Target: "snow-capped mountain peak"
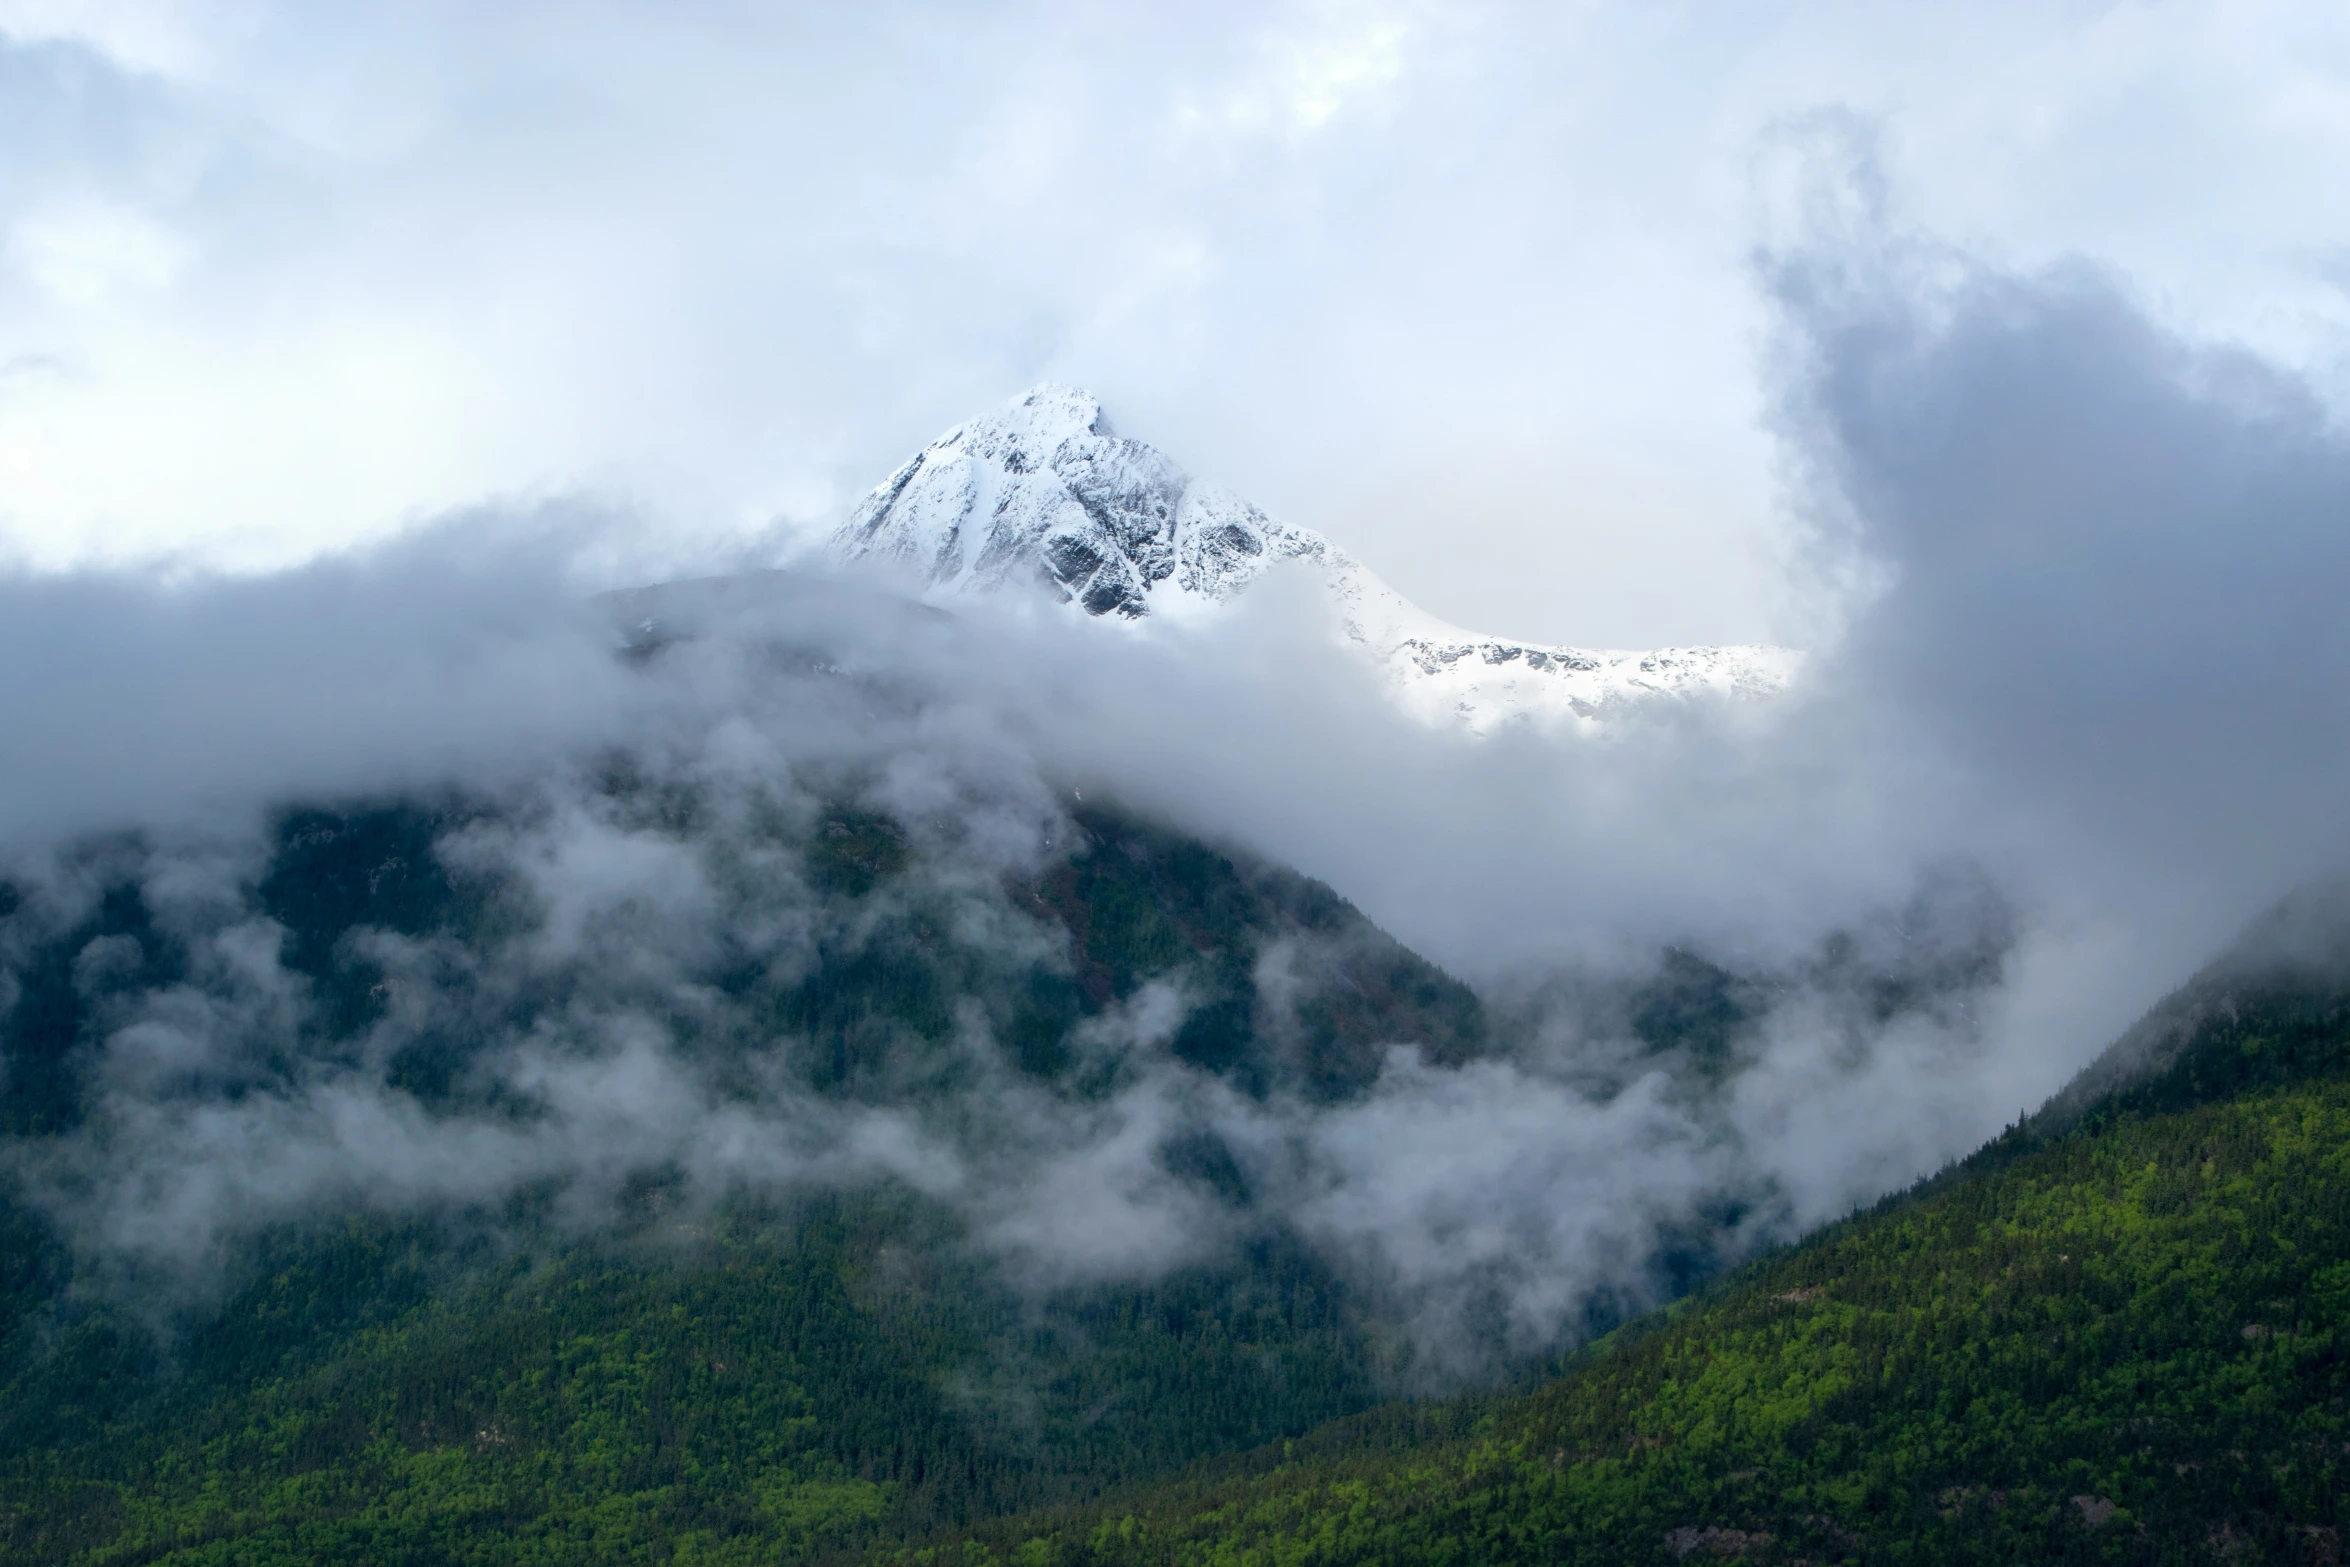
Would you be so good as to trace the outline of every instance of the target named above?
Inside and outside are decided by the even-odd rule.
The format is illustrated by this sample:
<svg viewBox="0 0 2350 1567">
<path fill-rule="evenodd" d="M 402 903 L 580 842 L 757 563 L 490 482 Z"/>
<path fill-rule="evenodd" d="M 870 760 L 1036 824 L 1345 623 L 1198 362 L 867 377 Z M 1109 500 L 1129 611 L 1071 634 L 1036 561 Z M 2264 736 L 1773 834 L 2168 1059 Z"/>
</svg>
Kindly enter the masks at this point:
<svg viewBox="0 0 2350 1567">
<path fill-rule="evenodd" d="M 1327 546 L 1318 537 L 1275 524 L 1255 507 L 1213 486 L 1195 483 L 1158 449 L 1114 434 L 1091 393 L 1043 384 L 996 412 L 949 431 L 873 491 L 835 535 L 836 556 L 911 566 L 934 589 L 993 587 L 1012 579 L 1039 577 L 1092 614 L 1140 615 L 1162 606 L 1168 592 L 1220 601 L 1275 560 Z"/>
<path fill-rule="evenodd" d="M 1570 715 L 1586 721 L 1625 701 L 1668 695 L 1761 696 L 1785 687 L 1798 656 L 1778 647 L 1749 646 L 1628 652 L 1547 646 L 1482 636 L 1426 615 L 1322 534 L 1281 524 L 1222 487 L 1194 481 L 1157 448 L 1115 434 L 1091 393 L 1047 383 L 942 436 L 868 495 L 832 537 L 834 557 L 909 572 L 930 592 L 951 595 L 1033 580 L 1097 617 L 1203 610 L 1224 602 L 1278 562 L 1305 562 L 1327 587 L 1345 638 L 1387 669 L 1404 704 L 1430 718 L 1451 715 L 1481 729 L 1509 719 Z"/>
</svg>

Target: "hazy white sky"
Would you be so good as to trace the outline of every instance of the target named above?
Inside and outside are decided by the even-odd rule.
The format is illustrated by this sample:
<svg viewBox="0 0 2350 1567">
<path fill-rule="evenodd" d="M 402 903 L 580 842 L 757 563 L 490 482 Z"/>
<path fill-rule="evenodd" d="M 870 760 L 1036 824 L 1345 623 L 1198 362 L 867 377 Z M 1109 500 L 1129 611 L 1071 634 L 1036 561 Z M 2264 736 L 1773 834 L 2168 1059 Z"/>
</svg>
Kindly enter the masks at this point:
<svg viewBox="0 0 2350 1567">
<path fill-rule="evenodd" d="M 639 508 L 651 560 L 676 565 L 783 518 L 824 522 L 940 429 L 1045 377 L 1096 389 L 1123 430 L 1352 547 L 1430 610 L 1497 632 L 1615 645 L 1791 637 L 1763 363 L 1773 324 L 1747 258 L 1773 232 L 1774 151 L 1802 117 L 1835 110 L 1877 125 L 1897 202 L 1912 220 L 2006 266 L 2082 252 L 2113 266 L 2159 320 L 2283 359 L 2333 394 L 2350 383 L 2350 8 L 2269 0 L 2138 3 L 1419 3 L 923 5 L 126 3 L 0 0 L 0 554 L 41 569 L 88 561 L 286 562 L 484 497 L 589 491 Z"/>
</svg>

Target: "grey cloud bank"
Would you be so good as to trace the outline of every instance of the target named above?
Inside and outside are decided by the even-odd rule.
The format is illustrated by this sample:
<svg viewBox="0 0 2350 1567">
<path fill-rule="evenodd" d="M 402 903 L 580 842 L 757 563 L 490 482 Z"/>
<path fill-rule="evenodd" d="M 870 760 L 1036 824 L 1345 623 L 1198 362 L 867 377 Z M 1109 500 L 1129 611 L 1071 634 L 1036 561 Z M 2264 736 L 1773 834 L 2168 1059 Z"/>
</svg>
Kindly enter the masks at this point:
<svg viewBox="0 0 2350 1567">
<path fill-rule="evenodd" d="M 1981 851 L 2110 907 L 2138 909 L 2141 939 L 2160 928 L 2163 961 L 2245 920 L 2290 884 L 2338 869 L 2350 846 L 2335 780 L 2350 760 L 2350 629 L 2336 591 L 2350 565 L 2350 440 L 2308 384 L 2239 348 L 2186 342 L 2152 324 L 2120 277 L 2084 262 L 2014 276 L 1925 240 L 1876 230 L 1846 249 L 1784 257 L 1769 274 L 1794 330 L 1786 417 L 1824 549 L 1864 564 L 1877 596 L 1856 611 L 1831 679 L 1962 788 L 1968 831 Z"/>
<path fill-rule="evenodd" d="M 197 1270 L 252 1227 L 338 1204 L 433 1209 L 556 1182 L 580 1224 L 597 1223 L 629 1170 L 658 1170 L 700 1195 L 894 1179 L 958 1211 L 976 1243 L 1046 1281 L 1125 1276 L 1212 1254 L 1251 1223 L 1282 1223 L 1390 1300 L 1435 1360 L 1473 1339 L 1526 1350 L 1571 1332 L 1595 1298 L 1652 1299 L 1659 1253 L 1696 1228 L 1733 1251 L 1829 1216 L 1962 1152 L 2045 1093 L 2268 898 L 2340 860 L 2346 647 L 2325 589 L 2344 580 L 2350 447 L 2289 373 L 2170 337 L 2092 269 L 2007 273 L 1869 221 L 1764 263 L 1781 316 L 1782 431 L 1822 562 L 1857 589 L 1805 689 L 1778 707 L 1662 712 L 1604 735 L 1438 733 L 1397 714 L 1362 668 L 1330 649 L 1311 601 L 1272 580 L 1216 628 L 1105 627 L 1017 597 L 948 616 L 817 575 L 780 573 L 579 605 L 560 534 L 484 549 L 458 528 L 278 577 L 164 588 L 138 578 L 16 579 L 4 588 L 15 667 L 57 672 L 9 684 L 9 729 L 35 763 L 10 778 L 12 995 L 39 934 L 73 930 L 121 876 L 137 879 L 182 967 L 147 973 L 140 943 L 99 935 L 74 954 L 72 981 L 105 1009 L 91 1118 L 8 1155 L 89 1248 L 151 1268 Z M 716 975 L 740 964 L 787 979 L 921 903 L 989 963 L 1056 963 L 1056 939 L 1003 889 L 1066 851 L 1076 790 L 1318 875 L 1411 945 L 1479 985 L 1522 1026 L 1504 1051 L 1452 1066 L 1398 1050 L 1353 1098 L 1242 1094 L 1169 1050 L 1192 998 L 1175 979 L 1086 1024 L 1071 1048 L 1121 1065 L 1113 1092 L 1077 1100 L 1024 1078 L 984 1016 L 959 1014 L 938 1059 L 858 1097 L 821 1091 Z M 321 1004 L 254 896 L 272 804 L 449 784 L 500 802 L 442 837 L 441 862 L 513 888 L 529 918 L 472 944 L 385 931 L 353 936 L 382 976 L 381 1015 L 348 1051 L 302 1060 L 294 1046 Z M 1644 1053 L 1614 999 L 1653 974 L 1668 945 L 1720 964 L 1756 1001 L 1715 1082 Z M 772 836 L 813 830 L 842 798 L 895 819 L 915 852 L 907 883 L 873 908 L 826 895 Z M 449 1038 L 524 1117 L 432 1101 L 411 1086 L 417 1053 Z M 1212 1131 L 1253 1194 L 1245 1219 L 1168 1170 L 1169 1139 Z M 718 1068 L 711 1040 L 776 1043 L 768 1067 Z M 145 837 L 59 848 L 69 830 L 120 826 Z M 1288 958 L 1268 949 L 1253 982 L 1277 995 Z"/>
<path fill-rule="evenodd" d="M 616 630 L 567 585 L 565 563 L 604 526 L 596 518 L 465 514 L 367 553 L 253 579 L 95 572 L 0 578 L 0 730 L 9 736 L 9 763 L 0 775 L 0 841 L 15 847 L 75 833 L 250 812 L 256 803 L 303 791 L 365 791 L 530 765 L 626 723 L 634 697 L 611 659 Z"/>
</svg>

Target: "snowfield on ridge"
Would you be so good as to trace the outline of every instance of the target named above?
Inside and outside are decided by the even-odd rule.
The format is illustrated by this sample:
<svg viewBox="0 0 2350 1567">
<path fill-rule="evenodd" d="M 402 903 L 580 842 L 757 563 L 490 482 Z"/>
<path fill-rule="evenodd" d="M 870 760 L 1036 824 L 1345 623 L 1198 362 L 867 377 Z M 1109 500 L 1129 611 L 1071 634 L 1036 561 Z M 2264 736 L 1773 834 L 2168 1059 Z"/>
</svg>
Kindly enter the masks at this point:
<svg viewBox="0 0 2350 1567">
<path fill-rule="evenodd" d="M 841 563 L 881 568 L 914 580 L 926 597 L 942 598 L 1038 583 L 1096 618 L 1208 618 L 1267 572 L 1288 563 L 1311 572 L 1330 601 L 1341 637 L 1386 672 L 1400 704 L 1417 716 L 1485 731 L 1513 722 L 1596 723 L 1628 704 L 1663 699 L 1768 697 L 1786 689 L 1802 657 L 1790 648 L 1754 645 L 1622 651 L 1536 644 L 1470 632 L 1421 611 L 1350 554 L 1317 532 L 1280 523 L 1226 488 L 1193 480 L 1160 450 L 1112 431 L 1096 398 L 1082 390 L 1043 384 L 991 414 L 946 432 L 872 491 L 831 537 L 831 555 Z"/>
</svg>

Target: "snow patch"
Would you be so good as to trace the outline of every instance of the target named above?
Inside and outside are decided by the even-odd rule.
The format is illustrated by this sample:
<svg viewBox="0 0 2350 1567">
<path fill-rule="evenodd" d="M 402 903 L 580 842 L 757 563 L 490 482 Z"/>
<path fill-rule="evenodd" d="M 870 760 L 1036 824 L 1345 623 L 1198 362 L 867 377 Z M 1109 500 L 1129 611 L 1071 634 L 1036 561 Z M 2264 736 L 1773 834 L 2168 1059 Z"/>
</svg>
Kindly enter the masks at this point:
<svg viewBox="0 0 2350 1567">
<path fill-rule="evenodd" d="M 1033 388 L 997 412 L 950 430 L 868 495 L 832 538 L 835 559 L 881 566 L 912 577 L 927 596 L 947 597 L 1032 582 L 1094 616 L 1199 618 L 1211 615 L 1275 565 L 1301 561 L 1328 593 L 1343 640 L 1383 668 L 1404 708 L 1431 722 L 1457 721 L 1481 732 L 1514 722 L 1596 723 L 1626 704 L 1675 699 L 1768 697 L 1786 689 L 1801 659 L 1789 649 L 1758 645 L 1625 651 L 1553 646 L 1490 637 L 1453 626 L 1421 611 L 1344 550 L 1316 532 L 1283 524 L 1221 486 L 1196 482 L 1156 448 L 1115 434 L 1091 393 L 1049 384 Z"/>
</svg>

